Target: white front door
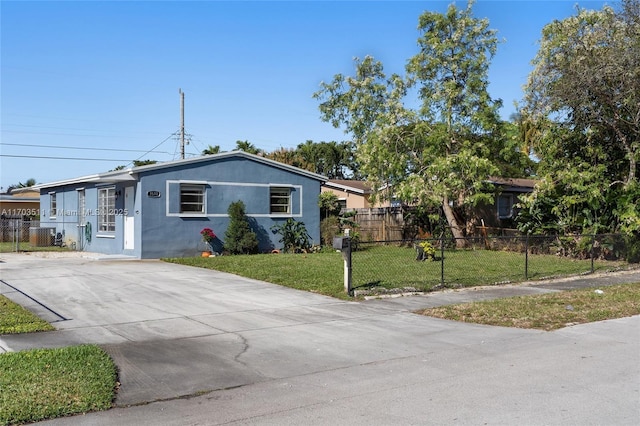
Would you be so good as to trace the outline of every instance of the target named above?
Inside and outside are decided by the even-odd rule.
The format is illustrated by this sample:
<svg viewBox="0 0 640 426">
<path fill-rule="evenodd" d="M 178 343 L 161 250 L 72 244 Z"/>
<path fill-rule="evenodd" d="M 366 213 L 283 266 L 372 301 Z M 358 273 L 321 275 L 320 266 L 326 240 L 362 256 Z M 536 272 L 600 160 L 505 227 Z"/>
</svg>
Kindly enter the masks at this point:
<svg viewBox="0 0 640 426">
<path fill-rule="evenodd" d="M 135 222 L 134 209 L 135 204 L 134 193 L 134 187 L 125 187 L 125 194 L 124 207 L 125 211 L 124 220 L 124 250 L 134 250 L 135 229 L 134 231 Z"/>
<path fill-rule="evenodd" d="M 85 196 L 85 191 L 86 190 L 82 189 L 77 190 L 78 200 L 78 204 L 77 215 L 78 221 L 77 225 L 78 229 L 77 249 L 81 251 L 84 250 L 85 242 L 89 240 L 86 237 L 85 231 L 86 227 L 85 220 L 86 205 Z"/>
</svg>

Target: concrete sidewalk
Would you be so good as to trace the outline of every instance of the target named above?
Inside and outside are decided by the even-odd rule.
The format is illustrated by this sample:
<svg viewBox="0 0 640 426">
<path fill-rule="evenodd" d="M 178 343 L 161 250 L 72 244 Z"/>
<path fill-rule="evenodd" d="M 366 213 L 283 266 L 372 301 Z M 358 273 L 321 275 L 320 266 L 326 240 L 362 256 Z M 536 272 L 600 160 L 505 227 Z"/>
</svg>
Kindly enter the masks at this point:
<svg viewBox="0 0 640 426">
<path fill-rule="evenodd" d="M 411 314 L 414 309 L 467 301 L 640 281 L 640 271 L 495 287 L 449 291 L 418 296 L 348 302 L 218 272 L 152 261 L 97 261 L 89 259 L 51 259 L 3 254 L 1 293 L 55 322 L 55 332 L 0 337 L 0 347 L 6 351 L 94 342 L 105 348 L 119 365 L 121 386 L 116 402 L 118 408 L 105 412 L 54 420 L 50 424 L 351 424 L 568 424 L 638 424 L 640 419 L 640 316 L 571 327 L 552 333 L 450 322 Z"/>
</svg>

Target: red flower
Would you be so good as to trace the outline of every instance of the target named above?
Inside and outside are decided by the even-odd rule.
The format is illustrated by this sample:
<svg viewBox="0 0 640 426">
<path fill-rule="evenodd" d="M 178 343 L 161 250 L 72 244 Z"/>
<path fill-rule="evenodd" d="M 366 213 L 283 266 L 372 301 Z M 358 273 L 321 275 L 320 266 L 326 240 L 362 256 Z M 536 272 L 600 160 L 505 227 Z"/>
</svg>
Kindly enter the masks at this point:
<svg viewBox="0 0 640 426">
<path fill-rule="evenodd" d="M 208 243 L 212 241 L 216 236 L 212 229 L 208 228 L 204 228 L 200 233 L 202 236 L 203 241 Z"/>
</svg>

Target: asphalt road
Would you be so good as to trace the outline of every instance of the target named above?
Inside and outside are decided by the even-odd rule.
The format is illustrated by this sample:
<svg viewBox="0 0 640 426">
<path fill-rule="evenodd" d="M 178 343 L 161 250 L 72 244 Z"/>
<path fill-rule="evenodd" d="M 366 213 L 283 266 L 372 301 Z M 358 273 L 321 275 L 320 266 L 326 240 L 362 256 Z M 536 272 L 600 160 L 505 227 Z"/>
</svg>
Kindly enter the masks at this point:
<svg viewBox="0 0 640 426">
<path fill-rule="evenodd" d="M 55 325 L 58 331 L 26 335 L 0 336 L 0 351 L 96 342 L 108 351 L 120 369 L 121 387 L 113 410 L 42 422 L 57 425 L 135 425 L 300 424 L 363 425 L 367 424 L 612 425 L 640 424 L 640 316 L 575 326 L 552 332 L 464 324 L 414 315 L 410 311 L 424 307 L 520 294 L 531 294 L 585 286 L 605 286 L 617 282 L 640 282 L 640 272 L 584 277 L 580 279 L 437 293 L 427 295 L 357 302 L 347 302 L 219 272 L 151 261 L 122 261 L 79 258 L 48 258 L 19 254 L 2 254 L 0 293 L 28 307 Z"/>
</svg>

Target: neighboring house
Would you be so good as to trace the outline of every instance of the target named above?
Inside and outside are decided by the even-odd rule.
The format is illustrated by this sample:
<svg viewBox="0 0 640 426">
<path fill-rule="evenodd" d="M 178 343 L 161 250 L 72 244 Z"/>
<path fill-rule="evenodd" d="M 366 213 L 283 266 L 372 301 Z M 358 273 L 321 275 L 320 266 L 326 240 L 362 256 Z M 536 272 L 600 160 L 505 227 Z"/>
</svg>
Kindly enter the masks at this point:
<svg viewBox="0 0 640 426">
<path fill-rule="evenodd" d="M 29 229 L 33 223 L 37 225 L 37 220 L 40 215 L 40 200 L 39 191 L 29 186 L 24 188 L 13 188 L 9 194 L 0 194 L 0 242 L 11 242 L 18 241 L 25 242 L 29 241 Z"/>
<path fill-rule="evenodd" d="M 322 192 L 330 191 L 337 195 L 343 209 L 354 209 L 358 212 L 354 220 L 360 225 L 362 233 L 370 233 L 372 238 L 380 240 L 404 238 L 402 229 L 404 225 L 403 212 L 393 207 L 399 207 L 401 203 L 384 201 L 372 205 L 371 198 L 373 192 L 369 183 L 363 181 L 343 180 L 329 180 L 323 184 Z M 517 214 L 516 206 L 521 195 L 533 192 L 536 181 L 532 179 L 498 178 L 493 177 L 488 180 L 496 189 L 496 193 L 494 203 L 490 205 L 479 205 L 475 207 L 475 216 L 488 228 L 514 228 L 514 219 Z"/>
<path fill-rule="evenodd" d="M 497 191 L 493 206 L 478 207 L 481 217 L 484 221 L 485 226 L 500 228 L 510 228 L 514 226 L 513 220 L 518 213 L 517 204 L 521 195 L 533 192 L 536 182 L 534 179 L 516 178 L 504 178 L 492 177 L 488 181 L 495 186 Z"/>
<path fill-rule="evenodd" d="M 56 228 L 56 233 L 61 233 L 65 243 L 81 250 L 110 254 L 120 254 L 143 258 L 192 256 L 204 249 L 200 232 L 205 227 L 211 228 L 217 237 L 212 246 L 221 249 L 229 220 L 227 212 L 230 203 L 240 200 L 244 202 L 253 231 L 257 234 L 261 251 L 266 252 L 280 247 L 279 236 L 272 233 L 270 228 L 290 218 L 303 222 L 314 243 L 320 243 L 319 227 L 320 219 L 318 200 L 321 184 L 326 180 L 323 176 L 258 156 L 239 151 L 143 166 L 39 185 L 43 226 Z"/>
<path fill-rule="evenodd" d="M 40 214 L 40 192 L 32 187 L 28 187 L 24 188 L 15 188 L 8 194 L 0 194 L 0 213 L 2 217 L 38 217 Z"/>
<path fill-rule="evenodd" d="M 373 193 L 372 187 L 368 182 L 355 180 L 327 180 L 322 187 L 322 192 L 333 192 L 338 198 L 341 209 L 355 209 L 379 207 L 386 207 L 390 205 L 388 201 L 378 202 L 373 205 L 371 202 L 371 197 Z"/>
<path fill-rule="evenodd" d="M 485 207 L 483 213 L 492 224 L 497 227 L 499 221 L 513 218 L 517 212 L 514 206 L 518 203 L 519 196 L 533 191 L 536 181 L 532 179 L 516 178 L 504 178 L 492 177 L 487 181 L 495 186 L 498 194 L 490 212 Z M 333 192 L 338 198 L 341 208 L 352 209 L 395 207 L 401 206 L 399 202 L 385 200 L 379 201 L 374 204 L 371 203 L 373 192 L 371 185 L 367 181 L 347 180 L 327 180 L 322 187 L 322 192 Z"/>
</svg>

